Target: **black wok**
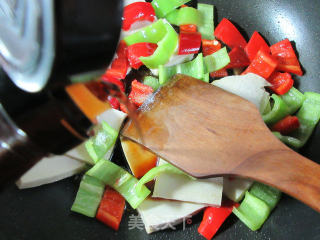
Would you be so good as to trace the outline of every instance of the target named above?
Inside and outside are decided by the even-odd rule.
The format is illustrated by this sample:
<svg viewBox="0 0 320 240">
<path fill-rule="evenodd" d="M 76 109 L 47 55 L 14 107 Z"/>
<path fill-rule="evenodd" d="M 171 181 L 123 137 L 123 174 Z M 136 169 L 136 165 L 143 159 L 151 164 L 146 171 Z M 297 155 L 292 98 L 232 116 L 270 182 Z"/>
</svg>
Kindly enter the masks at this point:
<svg viewBox="0 0 320 240">
<path fill-rule="evenodd" d="M 146 234 L 144 230 L 135 229 L 129 230 L 128 222 L 131 215 L 138 215 L 132 210 L 128 209 L 117 233 L 95 220 L 70 212 L 70 208 L 74 199 L 80 179 L 73 177 L 57 183 L 28 190 L 19 191 L 13 184 L 0 193 L 0 239 L 83 239 L 202 239 L 197 232 L 197 228 L 201 219 L 201 214 L 192 218 L 192 224 L 186 224 L 184 231 L 182 225 L 178 226 L 176 230 L 168 230 L 150 235 Z M 313 91 L 320 92 L 319 70 L 320 56 L 320 19 L 319 15 L 320 7 L 320 0 L 283 0 L 279 1 L 271 0 L 219 0 L 211 1 L 207 0 L 203 2 L 216 4 L 216 21 L 226 17 L 230 19 L 250 36 L 254 30 L 258 31 L 272 44 L 287 37 L 294 42 L 305 71 L 304 77 L 295 77 L 296 86 L 303 91 Z M 287 196 L 283 196 L 278 206 L 260 231 L 252 232 L 232 215 L 214 239 L 320 239 L 320 214 L 299 202 Z M 318 127 L 308 144 L 300 152 L 312 160 L 320 162 L 320 127 Z M 114 156 L 114 161 L 125 164 L 119 147 Z"/>
</svg>

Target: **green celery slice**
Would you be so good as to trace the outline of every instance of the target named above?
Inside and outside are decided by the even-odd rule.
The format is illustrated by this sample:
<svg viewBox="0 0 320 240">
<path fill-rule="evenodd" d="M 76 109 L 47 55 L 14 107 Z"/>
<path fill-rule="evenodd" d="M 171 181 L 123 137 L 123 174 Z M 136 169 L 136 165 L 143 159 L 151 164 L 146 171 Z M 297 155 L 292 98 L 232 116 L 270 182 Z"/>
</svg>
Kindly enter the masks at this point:
<svg viewBox="0 0 320 240">
<path fill-rule="evenodd" d="M 154 92 L 155 91 L 160 87 L 159 81 L 156 77 L 150 76 L 146 76 L 143 81 L 144 84 L 149 86 L 153 88 Z"/>
<path fill-rule="evenodd" d="M 190 7 L 184 7 L 173 11 L 166 16 L 166 18 L 170 24 L 177 25 L 177 26 L 189 24 L 199 25 L 199 23 L 200 17 L 199 12 L 197 9 Z"/>
<path fill-rule="evenodd" d="M 98 209 L 104 190 L 105 186 L 101 181 L 93 177 L 85 175 L 82 180 L 74 202 L 72 206 L 71 210 L 87 216 L 90 217 L 95 217 L 97 209 Z"/>
<path fill-rule="evenodd" d="M 204 58 L 204 63 L 206 68 L 206 72 L 212 72 L 220 70 L 226 66 L 230 63 L 230 60 L 226 47 L 223 48 L 212 54 L 205 57 Z"/>
<path fill-rule="evenodd" d="M 85 174 L 96 178 L 100 180 L 107 185 L 113 188 L 121 194 L 131 206 L 135 210 L 147 197 L 151 191 L 144 186 L 142 186 L 137 194 L 136 188 L 138 180 L 122 168 L 111 162 L 105 160 L 101 160 L 92 168 Z"/>
<path fill-rule="evenodd" d="M 153 0 L 151 3 L 155 11 L 156 15 L 158 18 L 162 18 L 164 17 L 168 14 L 173 11 L 177 8 L 186 3 L 190 1 L 191 0 Z"/>
<path fill-rule="evenodd" d="M 274 101 L 274 104 L 271 110 L 271 111 L 264 115 L 263 114 L 263 119 L 266 124 L 270 125 L 274 124 L 289 114 L 289 109 L 287 105 L 278 95 L 274 94 L 273 93 L 271 97 Z"/>
<path fill-rule="evenodd" d="M 215 38 L 214 35 L 214 6 L 209 4 L 206 4 L 198 3 L 197 7 L 199 12 L 200 18 L 199 24 L 198 26 L 198 30 L 201 34 L 203 39 L 213 40 Z"/>
<path fill-rule="evenodd" d="M 256 181 L 252 187 L 251 186 L 250 193 L 253 195 L 264 201 L 269 207 L 272 211 L 279 201 L 281 197 L 281 191 L 279 191 L 279 190 L 264 184 L 257 182 Z"/>
<path fill-rule="evenodd" d="M 196 78 L 200 80 L 206 80 L 206 78 L 204 78 L 204 71 L 203 56 L 201 52 L 196 58 L 191 61 L 173 66 L 167 67 L 163 66 L 159 66 L 159 81 L 160 85 L 164 85 L 165 84 L 176 74 L 183 74 Z"/>
<path fill-rule="evenodd" d="M 287 105 L 289 109 L 289 113 L 290 115 L 296 112 L 302 105 L 306 98 L 305 95 L 295 88 L 293 86 L 287 93 L 279 97 L 283 98 L 282 99 Z"/>
<path fill-rule="evenodd" d="M 202 80 L 205 82 L 209 83 L 210 78 L 209 73 L 205 73 L 203 76 Z"/>
<path fill-rule="evenodd" d="M 93 160 L 95 163 L 99 161 L 115 143 L 118 136 L 118 132 L 113 129 L 107 122 L 103 121 L 100 128 L 95 135 L 95 136 L 91 137 L 85 144 L 85 146 L 90 156 Z"/>
<path fill-rule="evenodd" d="M 163 20 L 158 20 L 164 22 L 165 27 L 166 29 L 166 33 L 164 37 L 157 43 L 158 46 L 154 53 L 150 56 L 146 57 L 141 57 L 139 58 L 148 68 L 153 69 L 158 68 L 159 65 L 162 65 L 168 62 L 170 58 L 174 53 L 175 52 L 178 45 L 178 35 L 172 26 L 167 22 Z"/>
<path fill-rule="evenodd" d="M 244 200 L 242 202 L 238 208 L 233 208 L 233 213 L 247 226 L 253 231 L 257 230 L 261 227 L 268 217 L 270 213 L 270 209 L 268 205 L 263 201 L 252 194 L 248 192 L 246 192 Z"/>
<path fill-rule="evenodd" d="M 305 95 L 306 99 L 303 103 L 302 106 L 298 112 L 297 116 L 300 122 L 300 127 L 289 136 L 284 136 L 277 132 L 274 132 L 275 136 L 277 137 L 286 144 L 294 148 L 298 149 L 304 146 L 312 134 L 314 129 L 319 121 L 320 119 L 320 93 L 306 92 Z"/>
<path fill-rule="evenodd" d="M 163 20 L 159 20 L 152 24 L 128 36 L 124 38 L 124 40 L 128 46 L 138 43 L 145 42 L 153 43 L 157 43 L 162 40 L 167 33 L 167 29 L 165 24 Z"/>
</svg>

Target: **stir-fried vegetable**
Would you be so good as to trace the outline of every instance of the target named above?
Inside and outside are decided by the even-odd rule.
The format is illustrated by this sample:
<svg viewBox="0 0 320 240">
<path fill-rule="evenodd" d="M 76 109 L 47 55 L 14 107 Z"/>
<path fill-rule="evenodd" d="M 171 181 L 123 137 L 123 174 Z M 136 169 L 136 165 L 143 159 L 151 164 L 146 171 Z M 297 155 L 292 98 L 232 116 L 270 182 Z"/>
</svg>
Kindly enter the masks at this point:
<svg viewBox="0 0 320 240">
<path fill-rule="evenodd" d="M 105 185 L 99 180 L 93 177 L 85 175 L 82 180 L 75 200 L 72 206 L 71 210 L 87 216 L 90 217 L 94 217 L 96 214 L 98 207 L 103 194 Z"/>
<path fill-rule="evenodd" d="M 118 132 L 113 129 L 107 122 L 103 121 L 100 128 L 94 137 L 90 138 L 86 143 L 86 148 L 89 154 L 96 164 L 101 158 L 102 159 L 103 157 L 114 144 L 118 136 Z"/>
<path fill-rule="evenodd" d="M 146 198 L 150 194 L 150 190 L 148 190 L 145 186 L 141 184 L 137 187 L 138 180 L 129 173 L 120 167 L 113 163 L 105 160 L 100 160 L 94 167 L 89 170 L 86 174 L 100 180 L 105 184 L 111 187 L 121 194 L 131 206 L 132 208 L 136 209 Z"/>
</svg>

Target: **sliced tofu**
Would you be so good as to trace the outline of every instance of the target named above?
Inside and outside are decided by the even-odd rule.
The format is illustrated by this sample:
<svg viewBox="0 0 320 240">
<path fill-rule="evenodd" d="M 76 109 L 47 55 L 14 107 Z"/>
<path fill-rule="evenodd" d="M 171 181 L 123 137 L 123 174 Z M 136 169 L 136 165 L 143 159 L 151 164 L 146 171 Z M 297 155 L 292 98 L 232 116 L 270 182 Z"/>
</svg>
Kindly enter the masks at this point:
<svg viewBox="0 0 320 240">
<path fill-rule="evenodd" d="M 142 219 L 145 226 L 146 231 L 148 234 L 168 228 L 171 228 L 176 225 L 184 221 L 185 221 L 193 215 L 197 213 L 206 206 L 205 205 L 199 204 L 167 200 L 155 199 L 150 198 L 144 201 L 137 209 Z"/>
<path fill-rule="evenodd" d="M 237 202 L 241 201 L 244 196 L 246 191 L 250 188 L 253 183 L 253 181 L 246 179 L 238 178 L 234 178 L 224 177 L 223 186 L 223 194 L 235 202 Z"/>
<path fill-rule="evenodd" d="M 222 195 L 223 189 L 223 177 L 204 179 L 200 179 L 194 180 L 185 175 L 168 173 L 161 173 L 156 179 L 153 193 L 153 197 L 168 199 L 197 203 L 216 206 L 221 206 Z M 161 159 L 159 163 L 160 165 L 167 162 Z"/>
<path fill-rule="evenodd" d="M 121 127 L 123 122 L 127 116 L 127 114 L 122 112 L 115 109 L 108 109 L 108 110 L 98 116 L 97 119 L 98 123 L 101 123 L 102 121 L 106 121 L 109 125 L 117 131 L 119 131 Z M 85 147 L 85 143 L 83 143 L 71 150 L 66 153 L 66 156 L 85 162 L 92 165 L 95 163 L 89 155 Z M 104 157 L 108 161 L 111 157 L 114 149 L 113 145 L 109 150 Z"/>
<path fill-rule="evenodd" d="M 127 117 L 127 114 L 121 111 L 114 109 L 109 109 L 98 116 L 97 117 L 98 124 L 99 123 L 103 122 L 101 121 L 106 121 L 109 125 L 117 131 L 119 131 L 125 118 Z"/>
<path fill-rule="evenodd" d="M 41 160 L 28 171 L 16 182 L 17 186 L 21 189 L 35 187 L 55 182 L 74 175 L 84 170 L 86 165 L 86 164 L 77 160 L 61 155 L 57 155 L 50 157 L 46 157 Z"/>
</svg>

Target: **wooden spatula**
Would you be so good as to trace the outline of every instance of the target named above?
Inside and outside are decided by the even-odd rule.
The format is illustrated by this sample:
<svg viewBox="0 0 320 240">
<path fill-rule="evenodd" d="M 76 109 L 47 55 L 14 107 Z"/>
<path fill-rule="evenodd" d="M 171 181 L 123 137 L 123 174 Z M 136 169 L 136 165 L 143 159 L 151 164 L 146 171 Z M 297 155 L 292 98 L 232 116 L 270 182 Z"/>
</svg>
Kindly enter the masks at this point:
<svg viewBox="0 0 320 240">
<path fill-rule="evenodd" d="M 231 175 L 254 179 L 277 188 L 301 201 L 320 212 L 320 166 L 295 152 L 280 142 L 271 132 L 264 123 L 256 106 L 246 100 L 212 85 L 187 76 L 176 75 L 170 84 L 162 88 L 157 92 L 142 106 L 138 119 L 143 137 L 143 145 L 161 157 L 193 176 L 199 178 L 203 178 L 224 175 Z M 141 138 L 133 124 L 129 122 L 122 131 L 122 135 L 142 144 Z"/>
</svg>

